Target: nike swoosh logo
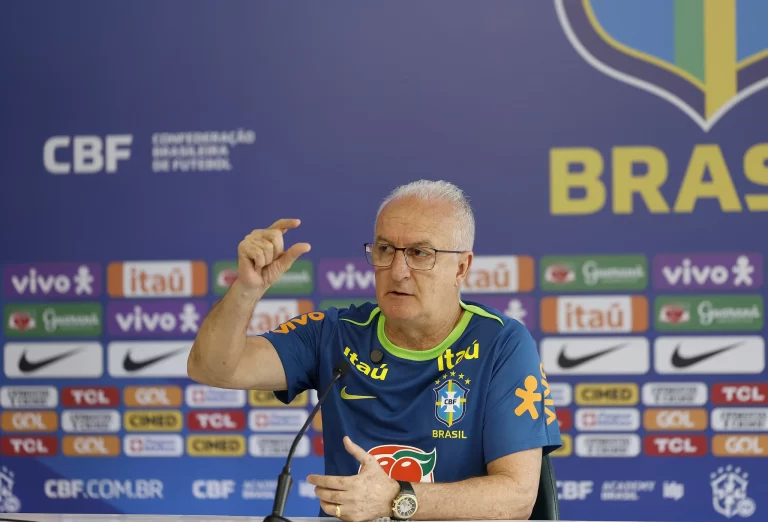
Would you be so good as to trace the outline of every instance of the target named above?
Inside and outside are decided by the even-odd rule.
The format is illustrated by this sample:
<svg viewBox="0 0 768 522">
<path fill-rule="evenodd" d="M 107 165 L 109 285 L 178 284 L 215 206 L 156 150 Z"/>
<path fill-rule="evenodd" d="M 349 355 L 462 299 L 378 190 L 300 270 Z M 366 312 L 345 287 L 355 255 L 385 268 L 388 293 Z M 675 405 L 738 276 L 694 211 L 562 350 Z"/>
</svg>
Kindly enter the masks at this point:
<svg viewBox="0 0 768 522">
<path fill-rule="evenodd" d="M 148 359 L 141 361 L 136 361 L 131 358 L 130 351 L 126 353 L 123 363 L 124 370 L 128 372 L 134 372 L 161 361 L 169 358 L 185 350 L 185 348 L 183 347 L 167 353 Z"/>
<path fill-rule="evenodd" d="M 558 359 L 558 365 L 564 369 L 569 369 L 577 367 L 597 358 L 624 347 L 628 345 L 628 343 L 622 343 L 617 345 L 598 351 L 588 355 L 576 358 L 569 358 L 565 353 L 566 344 L 562 346 Z"/>
<path fill-rule="evenodd" d="M 367 399 L 374 399 L 377 397 L 373 396 L 354 395 L 346 393 L 346 385 L 341 391 L 341 395 L 342 399 L 348 400 Z"/>
<path fill-rule="evenodd" d="M 18 365 L 19 370 L 23 373 L 30 373 L 68 357 L 82 350 L 82 348 L 77 348 L 48 358 L 32 362 L 27 359 L 27 355 L 26 351 L 23 353 Z"/>
<path fill-rule="evenodd" d="M 676 347 L 671 360 L 672 365 L 677 368 L 684 368 L 689 367 L 709 358 L 743 344 L 743 341 L 714 350 L 692 357 L 685 357 L 680 355 L 679 351 L 681 347 L 680 342 Z"/>
</svg>

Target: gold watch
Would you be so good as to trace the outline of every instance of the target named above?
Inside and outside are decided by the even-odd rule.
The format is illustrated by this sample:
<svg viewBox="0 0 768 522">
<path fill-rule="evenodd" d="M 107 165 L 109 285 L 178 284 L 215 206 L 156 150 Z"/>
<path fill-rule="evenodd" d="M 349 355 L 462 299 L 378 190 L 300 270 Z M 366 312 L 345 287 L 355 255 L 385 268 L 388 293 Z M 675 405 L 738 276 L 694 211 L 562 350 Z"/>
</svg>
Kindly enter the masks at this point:
<svg viewBox="0 0 768 522">
<path fill-rule="evenodd" d="M 393 500 L 392 507 L 393 516 L 391 517 L 395 520 L 408 520 L 415 514 L 418 508 L 418 502 L 413 488 L 410 482 L 398 480 L 400 486 L 400 490 Z"/>
</svg>

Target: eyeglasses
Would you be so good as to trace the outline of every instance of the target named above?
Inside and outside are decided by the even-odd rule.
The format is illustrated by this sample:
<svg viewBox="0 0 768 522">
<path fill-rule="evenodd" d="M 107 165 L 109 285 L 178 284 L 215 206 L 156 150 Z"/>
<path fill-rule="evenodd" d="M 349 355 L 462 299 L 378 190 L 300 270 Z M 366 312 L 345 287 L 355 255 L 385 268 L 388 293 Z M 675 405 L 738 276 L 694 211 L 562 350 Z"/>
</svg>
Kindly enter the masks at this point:
<svg viewBox="0 0 768 522">
<path fill-rule="evenodd" d="M 367 261 L 373 266 L 384 267 L 389 267 L 393 262 L 397 251 L 403 251 L 406 264 L 412 269 L 417 270 L 431 270 L 434 266 L 436 262 L 437 253 L 463 253 L 467 251 L 440 250 L 427 247 L 404 247 L 398 248 L 388 244 L 382 243 L 365 243 L 364 246 Z"/>
</svg>

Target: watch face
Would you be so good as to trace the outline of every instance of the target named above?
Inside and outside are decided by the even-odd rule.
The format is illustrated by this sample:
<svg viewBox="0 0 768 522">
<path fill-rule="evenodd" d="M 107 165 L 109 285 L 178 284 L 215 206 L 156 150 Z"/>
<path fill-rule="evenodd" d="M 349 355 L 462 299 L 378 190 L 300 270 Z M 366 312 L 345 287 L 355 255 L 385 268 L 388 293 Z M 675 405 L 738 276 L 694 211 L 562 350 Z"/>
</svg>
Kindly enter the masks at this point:
<svg viewBox="0 0 768 522">
<path fill-rule="evenodd" d="M 397 517 L 406 518 L 411 516 L 416 512 L 417 504 L 415 498 L 411 496 L 402 496 L 398 501 L 396 508 Z"/>
</svg>

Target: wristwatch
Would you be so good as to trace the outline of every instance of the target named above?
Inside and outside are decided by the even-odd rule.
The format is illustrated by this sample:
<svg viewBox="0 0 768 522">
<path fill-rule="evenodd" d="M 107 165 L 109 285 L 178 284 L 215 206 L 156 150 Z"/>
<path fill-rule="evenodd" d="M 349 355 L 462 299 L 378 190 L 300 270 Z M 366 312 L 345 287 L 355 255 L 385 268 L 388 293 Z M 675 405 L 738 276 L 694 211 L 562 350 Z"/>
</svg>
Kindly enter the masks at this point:
<svg viewBox="0 0 768 522">
<path fill-rule="evenodd" d="M 413 488 L 410 482 L 399 480 L 400 490 L 393 500 L 392 507 L 393 514 L 392 519 L 397 520 L 407 520 L 415 514 L 418 508 L 418 502 Z"/>
</svg>

